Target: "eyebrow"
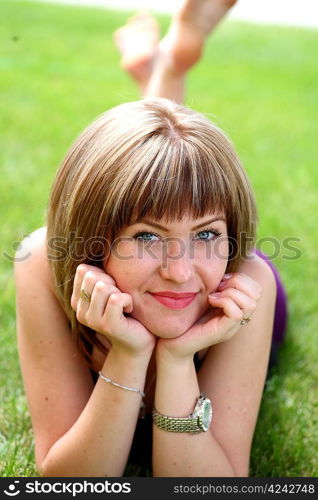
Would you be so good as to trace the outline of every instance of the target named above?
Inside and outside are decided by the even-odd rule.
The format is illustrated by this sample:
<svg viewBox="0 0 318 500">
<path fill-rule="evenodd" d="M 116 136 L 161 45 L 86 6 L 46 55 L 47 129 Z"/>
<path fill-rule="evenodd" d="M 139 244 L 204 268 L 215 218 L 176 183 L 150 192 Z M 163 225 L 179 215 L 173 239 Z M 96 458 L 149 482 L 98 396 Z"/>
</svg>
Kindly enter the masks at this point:
<svg viewBox="0 0 318 500">
<path fill-rule="evenodd" d="M 224 221 L 226 224 L 226 219 L 223 217 L 222 217 L 219 216 L 212 219 L 210 219 L 192 228 L 192 231 L 200 228 L 201 227 L 205 226 L 213 222 L 220 221 Z M 140 223 L 145 224 L 161 229 L 162 231 L 169 232 L 169 230 L 163 226 L 155 222 L 152 222 L 144 219 L 142 220 L 136 223 L 136 224 Z"/>
</svg>

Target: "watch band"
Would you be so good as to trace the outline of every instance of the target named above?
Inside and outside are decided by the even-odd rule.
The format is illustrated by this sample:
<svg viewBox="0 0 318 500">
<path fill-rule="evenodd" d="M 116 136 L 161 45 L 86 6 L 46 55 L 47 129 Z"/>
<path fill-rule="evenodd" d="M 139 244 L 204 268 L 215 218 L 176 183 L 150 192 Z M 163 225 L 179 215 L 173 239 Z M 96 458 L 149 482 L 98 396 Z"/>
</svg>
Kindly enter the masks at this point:
<svg viewBox="0 0 318 500">
<path fill-rule="evenodd" d="M 201 430 L 198 424 L 198 417 L 193 418 L 191 417 L 171 417 L 161 414 L 154 409 L 152 413 L 153 419 L 153 423 L 159 428 L 166 431 L 183 433 L 186 432 L 200 432 Z"/>
<path fill-rule="evenodd" d="M 197 433 L 208 430 L 212 419 L 212 407 L 210 399 L 206 397 L 202 392 L 196 402 L 196 404 L 193 413 L 186 417 L 173 417 L 164 415 L 160 413 L 154 408 L 152 413 L 153 419 L 153 423 L 160 429 L 170 432 L 178 432 L 182 433 L 186 432 L 191 433 Z"/>
</svg>

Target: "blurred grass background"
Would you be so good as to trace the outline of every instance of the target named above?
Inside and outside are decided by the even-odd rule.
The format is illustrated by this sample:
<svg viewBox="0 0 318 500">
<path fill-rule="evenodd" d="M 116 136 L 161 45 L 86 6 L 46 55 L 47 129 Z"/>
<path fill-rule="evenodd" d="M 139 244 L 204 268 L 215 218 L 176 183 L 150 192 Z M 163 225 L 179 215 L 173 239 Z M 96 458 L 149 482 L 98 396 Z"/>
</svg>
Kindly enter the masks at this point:
<svg viewBox="0 0 318 500">
<path fill-rule="evenodd" d="M 186 103 L 193 108 L 209 114 L 232 138 L 247 170 L 255 190 L 260 214 L 259 238 L 276 238 L 280 245 L 280 251 L 274 262 L 280 270 L 288 292 L 290 317 L 287 339 L 279 354 L 279 363 L 266 385 L 252 448 L 250 475 L 267 477 L 318 476 L 317 329 L 317 258 L 318 238 L 316 229 L 318 172 L 317 166 L 318 138 L 318 30 L 259 26 L 226 21 L 209 40 L 203 59 L 189 75 Z M 49 190 L 57 168 L 72 141 L 87 124 L 103 111 L 122 102 L 139 98 L 136 86 L 119 67 L 119 56 L 112 41 L 112 32 L 124 22 L 130 13 L 27 2 L 1 1 L 0 6 L 0 73 L 0 203 L 1 225 L 0 252 L 0 325 L 1 359 L 0 384 L 0 472 L 2 476 L 36 476 L 32 432 L 18 362 L 15 325 L 15 294 L 12 273 L 12 258 L 18 241 L 43 224 Z M 261 243 L 261 249 L 271 254 L 274 248 L 272 243 Z M 167 16 L 159 16 L 163 34 L 168 25 Z M 296 248 L 297 253 L 287 248 L 286 238 L 295 238 L 288 244 Z"/>
</svg>

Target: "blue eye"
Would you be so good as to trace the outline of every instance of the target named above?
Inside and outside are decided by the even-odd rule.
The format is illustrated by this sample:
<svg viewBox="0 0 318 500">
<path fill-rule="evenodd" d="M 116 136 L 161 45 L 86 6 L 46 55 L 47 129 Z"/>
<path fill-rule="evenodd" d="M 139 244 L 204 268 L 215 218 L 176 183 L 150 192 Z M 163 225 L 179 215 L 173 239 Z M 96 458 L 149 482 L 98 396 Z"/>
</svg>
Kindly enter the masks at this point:
<svg viewBox="0 0 318 500">
<path fill-rule="evenodd" d="M 157 238 L 159 237 L 153 233 L 149 232 L 139 232 L 135 234 L 134 237 L 136 240 L 148 242 L 151 241 L 157 241 L 155 240 L 144 236 L 153 236 Z"/>
<path fill-rule="evenodd" d="M 217 238 L 221 234 L 219 231 L 213 230 L 206 230 L 198 232 L 197 235 L 205 235 L 202 237 L 200 237 L 198 238 L 204 241 L 211 241 Z M 197 239 L 196 237 L 195 239 Z"/>
<path fill-rule="evenodd" d="M 198 232 L 195 238 L 196 240 L 205 241 L 207 242 L 215 240 L 215 239 L 222 234 L 219 231 L 211 229 L 212 230 L 206 230 Z M 146 231 L 142 231 L 135 234 L 135 235 L 132 237 L 138 241 L 149 242 L 154 242 L 159 240 L 160 238 L 157 234 L 150 232 Z"/>
</svg>

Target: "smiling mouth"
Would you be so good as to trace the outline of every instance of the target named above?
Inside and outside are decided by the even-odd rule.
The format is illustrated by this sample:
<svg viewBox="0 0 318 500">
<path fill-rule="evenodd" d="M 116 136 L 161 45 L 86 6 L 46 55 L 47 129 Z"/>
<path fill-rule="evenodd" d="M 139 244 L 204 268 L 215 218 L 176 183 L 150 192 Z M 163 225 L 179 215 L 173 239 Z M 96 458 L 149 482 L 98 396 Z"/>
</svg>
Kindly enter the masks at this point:
<svg viewBox="0 0 318 500">
<path fill-rule="evenodd" d="M 186 294 L 175 294 L 169 293 L 169 295 L 175 295 L 173 296 L 169 296 L 163 291 L 164 295 L 160 293 L 156 294 L 149 292 L 152 297 L 163 305 L 171 309 L 183 309 L 191 304 L 195 298 L 197 294 L 196 293 Z"/>
</svg>

